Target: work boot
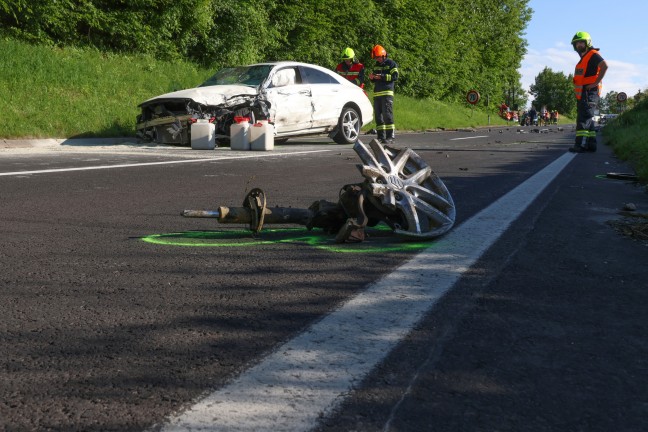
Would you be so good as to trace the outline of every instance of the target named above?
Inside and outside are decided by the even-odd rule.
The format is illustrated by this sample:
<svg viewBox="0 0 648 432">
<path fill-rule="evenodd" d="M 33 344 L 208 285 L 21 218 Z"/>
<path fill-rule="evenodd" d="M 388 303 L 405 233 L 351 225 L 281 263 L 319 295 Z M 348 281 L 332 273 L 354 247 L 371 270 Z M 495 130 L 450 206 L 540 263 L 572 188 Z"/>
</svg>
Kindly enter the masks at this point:
<svg viewBox="0 0 648 432">
<path fill-rule="evenodd" d="M 574 145 L 568 149 L 569 152 L 576 153 L 583 153 L 587 152 L 587 149 L 579 145 Z"/>
<path fill-rule="evenodd" d="M 393 145 L 395 137 L 394 136 L 394 131 L 392 130 L 388 130 L 386 134 L 386 144 L 391 145 Z"/>
</svg>

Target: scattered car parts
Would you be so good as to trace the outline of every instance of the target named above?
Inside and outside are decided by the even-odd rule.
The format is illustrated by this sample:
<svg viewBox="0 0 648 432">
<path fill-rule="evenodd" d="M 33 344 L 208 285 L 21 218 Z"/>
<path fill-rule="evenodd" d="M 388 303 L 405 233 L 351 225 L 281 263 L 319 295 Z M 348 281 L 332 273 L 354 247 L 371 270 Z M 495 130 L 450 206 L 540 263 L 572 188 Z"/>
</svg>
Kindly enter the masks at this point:
<svg viewBox="0 0 648 432">
<path fill-rule="evenodd" d="M 456 211 L 452 196 L 443 182 L 417 153 L 408 148 L 399 149 L 384 145 L 374 138 L 367 147 L 358 139 L 353 148 L 363 163 L 357 166 L 365 180 L 361 183 L 345 185 L 340 189 L 338 203 L 322 200 L 316 201 L 307 209 L 268 207 L 265 193 L 260 189 L 252 189 L 245 198 L 242 207 L 220 207 L 216 210 L 184 210 L 182 215 L 186 217 L 198 217 L 217 218 L 220 223 L 244 223 L 249 225 L 251 231 L 258 234 L 266 224 L 297 224 L 305 226 L 309 229 L 320 228 L 327 233 L 336 234 L 336 241 L 340 243 L 364 241 L 365 237 L 365 227 L 385 223 L 399 236 L 416 239 L 430 239 L 443 235 L 454 226 Z"/>
</svg>

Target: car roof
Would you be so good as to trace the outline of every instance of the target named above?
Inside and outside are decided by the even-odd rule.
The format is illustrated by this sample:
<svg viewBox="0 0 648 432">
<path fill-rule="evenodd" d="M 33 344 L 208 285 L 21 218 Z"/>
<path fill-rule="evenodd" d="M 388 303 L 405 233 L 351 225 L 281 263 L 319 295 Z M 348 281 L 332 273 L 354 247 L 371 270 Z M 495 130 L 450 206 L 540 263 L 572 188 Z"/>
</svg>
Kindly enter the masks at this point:
<svg viewBox="0 0 648 432">
<path fill-rule="evenodd" d="M 343 78 L 342 78 L 336 73 L 330 69 L 324 67 L 319 65 L 293 61 L 268 61 L 270 62 L 265 62 L 247 65 L 245 66 L 259 66 L 268 65 L 274 68 L 279 67 L 300 66 L 313 68 L 326 73 L 329 75 L 339 83 L 343 85 L 349 85 L 356 86 L 348 80 Z"/>
<path fill-rule="evenodd" d="M 300 62 L 292 61 L 269 61 L 267 62 L 262 62 L 254 64 L 248 65 L 250 66 L 263 65 L 291 65 L 314 66 L 321 67 L 317 65 Z"/>
<path fill-rule="evenodd" d="M 282 65 L 293 65 L 309 67 L 313 68 L 326 73 L 334 79 L 339 83 L 346 86 L 354 87 L 358 89 L 362 89 L 351 81 L 345 78 L 340 75 L 334 70 L 319 65 L 300 62 L 277 62 L 273 64 Z"/>
<path fill-rule="evenodd" d="M 270 62 L 265 62 L 248 65 L 246 66 L 259 66 L 263 65 L 282 66 L 298 66 L 311 67 L 331 73 L 331 70 L 319 65 L 293 61 L 268 61 Z"/>
</svg>

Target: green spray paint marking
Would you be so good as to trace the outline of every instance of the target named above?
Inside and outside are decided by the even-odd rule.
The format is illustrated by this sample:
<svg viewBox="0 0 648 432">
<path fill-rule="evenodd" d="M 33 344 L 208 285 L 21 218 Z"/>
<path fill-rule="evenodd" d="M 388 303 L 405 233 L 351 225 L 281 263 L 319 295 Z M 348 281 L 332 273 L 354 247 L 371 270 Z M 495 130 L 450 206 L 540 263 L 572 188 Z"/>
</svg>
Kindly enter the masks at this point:
<svg viewBox="0 0 648 432">
<path fill-rule="evenodd" d="M 404 242 L 401 238 L 391 235 L 391 229 L 383 225 L 379 225 L 366 230 L 368 237 L 367 241 L 360 243 L 336 244 L 332 235 L 327 235 L 320 231 L 306 231 L 301 228 L 267 229 L 262 230 L 262 237 L 251 237 L 250 232 L 246 230 L 200 231 L 192 231 L 150 235 L 140 238 L 146 242 L 160 245 L 190 247 L 244 247 L 291 243 L 299 243 L 306 244 L 312 247 L 338 253 L 376 253 L 400 251 L 413 251 L 431 247 L 431 242 L 413 241 Z"/>
<path fill-rule="evenodd" d="M 158 234 L 149 235 L 141 238 L 145 242 L 162 245 L 196 247 L 236 247 L 251 246 L 276 243 L 273 241 L 269 241 L 251 237 L 249 231 L 239 230 L 235 231 L 191 231 L 174 233 Z"/>
</svg>

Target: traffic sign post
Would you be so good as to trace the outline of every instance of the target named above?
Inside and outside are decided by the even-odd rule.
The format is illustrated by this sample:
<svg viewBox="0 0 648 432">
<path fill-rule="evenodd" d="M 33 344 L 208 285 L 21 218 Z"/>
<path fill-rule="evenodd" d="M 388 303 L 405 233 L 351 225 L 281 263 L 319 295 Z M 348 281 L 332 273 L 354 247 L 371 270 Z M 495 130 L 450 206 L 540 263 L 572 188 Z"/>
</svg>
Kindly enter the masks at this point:
<svg viewBox="0 0 648 432">
<path fill-rule="evenodd" d="M 477 103 L 479 101 L 480 97 L 479 93 L 475 90 L 471 90 L 467 92 L 466 98 L 467 102 L 472 105 L 471 114 L 471 118 L 473 113 L 474 107 Z"/>
<path fill-rule="evenodd" d="M 625 111 L 627 99 L 627 94 L 624 92 L 619 92 L 617 95 L 616 100 L 617 98 L 617 103 L 620 104 L 620 111 L 623 112 Z"/>
<path fill-rule="evenodd" d="M 476 104 L 477 104 L 480 99 L 480 93 L 475 90 L 471 90 L 467 93 L 466 98 L 467 102 L 474 106 Z"/>
</svg>

